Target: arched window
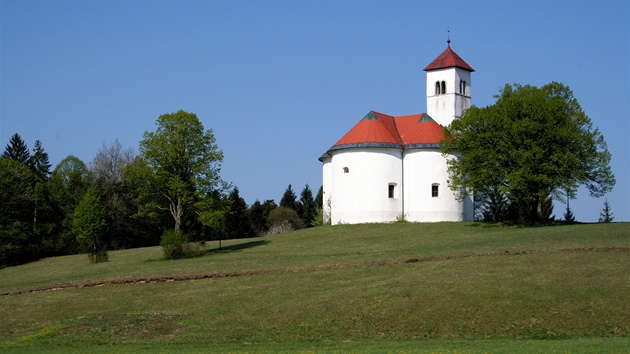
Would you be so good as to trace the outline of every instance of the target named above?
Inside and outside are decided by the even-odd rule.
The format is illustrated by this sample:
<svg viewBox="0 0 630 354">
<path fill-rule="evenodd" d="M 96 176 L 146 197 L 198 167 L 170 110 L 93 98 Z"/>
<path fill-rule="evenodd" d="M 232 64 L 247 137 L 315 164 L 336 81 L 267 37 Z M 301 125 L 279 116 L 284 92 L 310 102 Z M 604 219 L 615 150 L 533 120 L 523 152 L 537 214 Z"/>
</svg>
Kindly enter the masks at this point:
<svg viewBox="0 0 630 354">
<path fill-rule="evenodd" d="M 441 84 L 441 92 L 442 94 L 446 94 L 446 85 L 445 81 L 442 81 Z"/>
<path fill-rule="evenodd" d="M 432 197 L 436 198 L 439 197 L 439 184 L 437 183 L 433 183 L 431 189 L 431 193 Z"/>
<path fill-rule="evenodd" d="M 440 82 L 438 81 L 436 81 L 435 86 L 435 95 L 439 95 L 441 93 L 440 86 Z"/>
<path fill-rule="evenodd" d="M 343 167 L 343 173 L 349 173 L 349 168 L 347 167 Z"/>
<path fill-rule="evenodd" d="M 397 192 L 396 188 L 397 184 L 395 183 L 389 183 L 388 186 L 388 198 L 397 198 Z"/>
</svg>

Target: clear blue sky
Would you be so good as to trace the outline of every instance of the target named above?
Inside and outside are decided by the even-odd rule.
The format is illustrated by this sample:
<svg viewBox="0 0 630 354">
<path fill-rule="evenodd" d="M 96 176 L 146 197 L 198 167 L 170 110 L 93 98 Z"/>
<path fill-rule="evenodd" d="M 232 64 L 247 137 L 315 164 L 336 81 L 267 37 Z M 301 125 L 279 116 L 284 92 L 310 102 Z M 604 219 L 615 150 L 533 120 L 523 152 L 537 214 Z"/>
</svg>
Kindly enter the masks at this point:
<svg viewBox="0 0 630 354">
<path fill-rule="evenodd" d="M 31 149 L 38 138 L 54 164 L 73 154 L 88 164 L 100 146 L 117 140 L 137 153 L 144 131 L 154 131 L 157 116 L 182 109 L 197 114 L 205 127 L 212 129 L 225 156 L 221 177 L 237 186 L 248 204 L 269 198 L 278 201 L 289 183 L 298 194 L 307 182 L 315 194 L 321 183 L 321 163 L 316 159 L 371 110 L 399 116 L 426 111 L 424 67 L 445 49 L 448 29 L 454 50 L 476 70 L 472 80 L 473 105 L 491 105 L 500 88 L 508 82 L 540 86 L 555 80 L 569 86 L 596 127 L 602 131 L 610 149 L 617 184 L 608 198 L 617 221 L 630 221 L 630 55 L 630 9 L 627 1 L 302 1 L 115 1 L 45 1 L 3 0 L 0 4 L 0 146 L 3 150 L 12 134 L 19 133 Z M 579 221 L 597 221 L 604 199 L 591 199 L 583 189 L 571 206 Z M 564 211 L 557 204 L 555 214 L 560 217 Z"/>
</svg>

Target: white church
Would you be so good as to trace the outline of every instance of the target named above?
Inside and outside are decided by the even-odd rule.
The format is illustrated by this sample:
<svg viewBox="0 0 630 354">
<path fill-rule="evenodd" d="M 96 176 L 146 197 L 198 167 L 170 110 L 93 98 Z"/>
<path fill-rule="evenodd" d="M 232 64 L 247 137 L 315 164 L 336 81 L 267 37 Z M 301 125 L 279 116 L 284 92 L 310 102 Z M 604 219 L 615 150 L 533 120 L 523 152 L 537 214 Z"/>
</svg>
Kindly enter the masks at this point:
<svg viewBox="0 0 630 354">
<path fill-rule="evenodd" d="M 449 39 L 446 50 L 426 67 L 426 84 L 427 112 L 413 115 L 395 116 L 371 111 L 319 158 L 323 165 L 323 191 L 324 213 L 332 224 L 346 223 L 351 224 L 392 222 L 402 219 L 414 222 L 473 221 L 473 201 L 471 196 L 459 202 L 448 186 L 447 160 L 457 156 L 443 156 L 438 145 L 443 135 L 443 128 L 459 117 L 471 104 L 471 73 L 475 70 L 451 49 Z"/>
</svg>

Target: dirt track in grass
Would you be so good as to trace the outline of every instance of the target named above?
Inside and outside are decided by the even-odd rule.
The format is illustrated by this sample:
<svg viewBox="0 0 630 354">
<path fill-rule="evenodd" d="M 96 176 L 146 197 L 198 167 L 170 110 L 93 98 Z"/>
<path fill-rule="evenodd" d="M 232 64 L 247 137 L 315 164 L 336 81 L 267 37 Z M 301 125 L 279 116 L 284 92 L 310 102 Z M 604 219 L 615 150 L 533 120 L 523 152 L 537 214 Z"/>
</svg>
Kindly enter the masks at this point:
<svg viewBox="0 0 630 354">
<path fill-rule="evenodd" d="M 302 267 L 279 269 L 271 269 L 249 270 L 234 272 L 171 276 L 145 277 L 77 282 L 68 283 L 2 293 L 0 296 L 14 296 L 24 294 L 58 290 L 65 289 L 97 287 L 111 285 L 143 284 L 147 283 L 168 282 L 224 278 L 245 276 L 323 271 L 341 269 L 364 268 L 400 264 L 443 261 L 481 257 L 508 256 L 532 254 L 550 254 L 566 252 L 630 252 L 630 247 L 593 247 L 591 248 L 573 248 L 538 250 L 508 251 L 501 251 L 445 256 L 433 256 L 418 258 L 396 259 L 367 262 L 343 264 L 332 264 L 309 267 Z"/>
</svg>

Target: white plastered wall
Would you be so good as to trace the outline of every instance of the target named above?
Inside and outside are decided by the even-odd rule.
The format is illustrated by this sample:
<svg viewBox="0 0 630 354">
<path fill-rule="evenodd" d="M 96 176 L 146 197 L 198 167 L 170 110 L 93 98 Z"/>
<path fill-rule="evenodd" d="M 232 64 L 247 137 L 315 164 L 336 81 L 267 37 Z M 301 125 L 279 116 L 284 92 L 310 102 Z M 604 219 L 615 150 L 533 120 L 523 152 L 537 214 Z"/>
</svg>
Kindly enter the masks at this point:
<svg viewBox="0 0 630 354">
<path fill-rule="evenodd" d="M 331 224 L 346 223 L 391 222 L 396 220 L 402 213 L 402 168 L 401 149 L 373 148 L 339 150 L 331 152 L 332 158 L 330 175 L 332 179 L 329 196 L 331 200 Z M 395 198 L 389 198 L 388 193 L 389 184 L 395 184 Z"/>
<path fill-rule="evenodd" d="M 322 170 L 323 177 L 322 179 L 323 199 L 323 203 L 324 219 L 323 221 L 325 225 L 331 221 L 327 218 L 330 218 L 331 212 L 330 208 L 332 200 L 331 196 L 332 188 L 332 161 L 330 157 L 322 158 L 323 165 Z"/>
<path fill-rule="evenodd" d="M 404 172 L 405 216 L 408 221 L 421 222 L 456 221 L 466 220 L 466 203 L 457 201 L 455 195 L 448 187 L 448 176 L 446 160 L 437 148 L 430 149 L 412 149 L 404 153 Z M 435 183 L 438 187 L 438 196 L 433 198 L 432 187 Z"/>
<path fill-rule="evenodd" d="M 427 100 L 427 114 L 433 118 L 437 123 L 443 126 L 447 126 L 456 118 L 460 117 L 463 111 L 471 106 L 471 73 L 465 70 L 459 68 L 451 67 L 427 72 L 426 90 Z M 435 95 L 435 83 L 446 81 L 446 94 Z M 467 85 L 465 95 L 459 94 L 459 86 L 460 80 L 465 81 Z"/>
</svg>

